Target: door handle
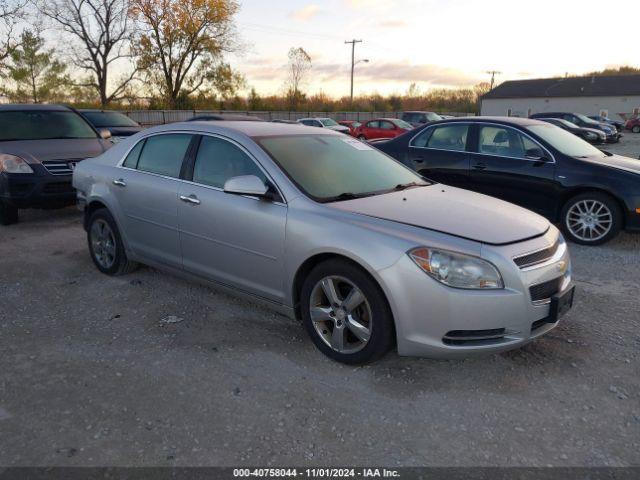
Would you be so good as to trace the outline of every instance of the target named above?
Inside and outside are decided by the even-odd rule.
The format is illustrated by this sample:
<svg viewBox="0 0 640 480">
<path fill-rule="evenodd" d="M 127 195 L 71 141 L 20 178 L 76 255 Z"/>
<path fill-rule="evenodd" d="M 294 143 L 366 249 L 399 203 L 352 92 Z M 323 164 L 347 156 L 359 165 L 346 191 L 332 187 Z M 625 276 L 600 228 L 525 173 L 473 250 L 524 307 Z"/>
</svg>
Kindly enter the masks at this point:
<svg viewBox="0 0 640 480">
<path fill-rule="evenodd" d="M 181 201 L 192 204 L 193 205 L 200 205 L 200 201 L 195 195 L 183 196 L 185 195 L 180 195 L 179 197 Z"/>
<path fill-rule="evenodd" d="M 471 167 L 477 170 L 485 170 L 487 167 L 487 165 L 483 163 L 478 163 L 474 165 Z"/>
<path fill-rule="evenodd" d="M 114 179 L 113 182 L 114 185 L 121 187 L 126 187 L 126 182 L 122 179 Z"/>
</svg>

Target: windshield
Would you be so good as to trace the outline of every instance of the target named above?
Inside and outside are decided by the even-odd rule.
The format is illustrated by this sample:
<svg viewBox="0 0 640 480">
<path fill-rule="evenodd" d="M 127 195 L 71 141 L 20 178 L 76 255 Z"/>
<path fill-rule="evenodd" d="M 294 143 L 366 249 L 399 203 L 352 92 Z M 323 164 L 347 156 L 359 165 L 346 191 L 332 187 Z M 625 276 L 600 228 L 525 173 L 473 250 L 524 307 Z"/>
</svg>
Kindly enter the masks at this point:
<svg viewBox="0 0 640 480">
<path fill-rule="evenodd" d="M 321 202 L 335 201 L 388 192 L 409 184 L 429 185 L 422 177 L 370 146 L 353 138 L 330 135 L 289 135 L 284 136 L 256 138 L 257 143 L 274 159 L 291 179 L 310 197 Z"/>
<path fill-rule="evenodd" d="M 595 125 L 599 125 L 599 122 L 596 121 L 582 114 L 575 114 L 576 118 L 577 117 L 584 122 L 588 124 Z"/>
<path fill-rule="evenodd" d="M 336 126 L 338 125 L 338 123 L 332 119 L 328 118 L 324 119 L 320 119 L 320 121 L 325 127 Z"/>
<path fill-rule="evenodd" d="M 83 112 L 86 118 L 97 128 L 108 127 L 138 127 L 139 125 L 124 114 L 117 112 Z"/>
<path fill-rule="evenodd" d="M 586 157 L 606 157 L 605 153 L 586 142 L 579 137 L 556 126 L 550 124 L 546 125 L 536 125 L 528 126 L 527 129 L 541 138 L 563 154 L 573 157 L 583 158 Z"/>
<path fill-rule="evenodd" d="M 58 139 L 97 139 L 97 134 L 85 120 L 75 112 L 67 111 L 31 111 L 8 111 L 0 112 L 0 141 L 35 140 Z"/>
<path fill-rule="evenodd" d="M 402 120 L 398 119 L 399 120 L 394 120 L 394 123 L 400 128 L 411 130 L 414 128 L 411 124 Z"/>
<path fill-rule="evenodd" d="M 579 127 L 573 123 L 567 120 L 561 119 L 550 119 L 550 122 L 547 123 L 559 123 L 571 128 L 577 129 Z M 547 119 L 542 119 L 546 121 L 549 120 L 549 119 Z"/>
</svg>

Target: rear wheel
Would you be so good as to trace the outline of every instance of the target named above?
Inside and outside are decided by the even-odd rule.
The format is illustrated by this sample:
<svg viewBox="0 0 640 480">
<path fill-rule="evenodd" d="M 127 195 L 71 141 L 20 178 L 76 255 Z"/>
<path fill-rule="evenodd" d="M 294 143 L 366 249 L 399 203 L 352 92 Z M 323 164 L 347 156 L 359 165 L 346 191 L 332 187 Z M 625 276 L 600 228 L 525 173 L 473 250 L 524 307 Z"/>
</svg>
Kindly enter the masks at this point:
<svg viewBox="0 0 640 480">
<path fill-rule="evenodd" d="M 9 225 L 17 223 L 19 219 L 18 212 L 18 208 L 1 200 L 0 201 L 0 225 Z"/>
<path fill-rule="evenodd" d="M 575 243 L 586 245 L 599 245 L 607 242 L 619 234 L 622 224 L 622 212 L 616 201 L 608 195 L 598 192 L 588 192 L 574 197 L 566 203 L 562 211 L 562 228 L 566 236 Z"/>
<path fill-rule="evenodd" d="M 137 268 L 137 263 L 129 261 L 126 254 L 117 225 L 111 214 L 105 209 L 101 209 L 94 212 L 91 216 L 88 223 L 88 243 L 92 259 L 96 267 L 104 274 L 115 276 L 123 275 L 131 272 Z"/>
<path fill-rule="evenodd" d="M 632 132 L 635 133 L 640 133 L 640 125 L 636 125 L 632 127 Z"/>
<path fill-rule="evenodd" d="M 394 337 L 393 318 L 383 292 L 373 279 L 357 266 L 341 260 L 330 260 L 315 267 L 304 282 L 301 295 L 303 322 L 316 347 L 329 357 L 337 361 L 348 364 L 360 364 L 370 362 L 383 356 L 393 345 Z"/>
</svg>

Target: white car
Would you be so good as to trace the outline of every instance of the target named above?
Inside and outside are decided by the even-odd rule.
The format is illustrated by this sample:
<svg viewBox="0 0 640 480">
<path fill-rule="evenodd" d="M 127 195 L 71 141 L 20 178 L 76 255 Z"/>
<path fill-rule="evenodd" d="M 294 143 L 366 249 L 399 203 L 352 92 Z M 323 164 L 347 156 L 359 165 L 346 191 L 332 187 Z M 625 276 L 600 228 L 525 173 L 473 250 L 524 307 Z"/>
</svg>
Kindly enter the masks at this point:
<svg viewBox="0 0 640 480">
<path fill-rule="evenodd" d="M 351 130 L 347 127 L 339 124 L 334 120 L 330 118 L 313 117 L 315 118 L 305 118 L 297 120 L 298 123 L 308 126 L 323 128 L 325 128 L 349 135 Z"/>
</svg>

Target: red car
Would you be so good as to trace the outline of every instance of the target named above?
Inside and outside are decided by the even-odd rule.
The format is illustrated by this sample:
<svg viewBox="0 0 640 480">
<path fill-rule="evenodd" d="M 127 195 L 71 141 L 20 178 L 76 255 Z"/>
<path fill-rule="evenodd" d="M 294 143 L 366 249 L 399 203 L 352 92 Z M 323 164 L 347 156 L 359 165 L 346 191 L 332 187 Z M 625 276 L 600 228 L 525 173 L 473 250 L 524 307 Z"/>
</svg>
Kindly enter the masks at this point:
<svg viewBox="0 0 640 480">
<path fill-rule="evenodd" d="M 627 128 L 626 129 L 630 130 L 634 133 L 640 133 L 640 117 L 636 117 L 636 118 L 628 120 L 625 126 Z"/>
<path fill-rule="evenodd" d="M 346 121 L 339 121 L 338 123 L 341 125 L 348 127 L 350 131 L 350 135 L 355 137 L 357 129 L 361 126 L 361 122 L 348 120 Z"/>
<path fill-rule="evenodd" d="M 414 129 L 412 125 L 402 120 L 393 118 L 380 118 L 364 122 L 357 130 L 355 136 L 362 140 L 368 140 L 386 138 L 394 138 L 407 132 Z"/>
</svg>

